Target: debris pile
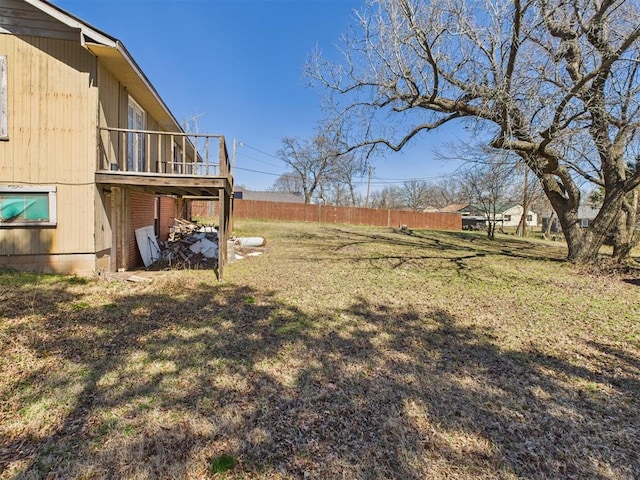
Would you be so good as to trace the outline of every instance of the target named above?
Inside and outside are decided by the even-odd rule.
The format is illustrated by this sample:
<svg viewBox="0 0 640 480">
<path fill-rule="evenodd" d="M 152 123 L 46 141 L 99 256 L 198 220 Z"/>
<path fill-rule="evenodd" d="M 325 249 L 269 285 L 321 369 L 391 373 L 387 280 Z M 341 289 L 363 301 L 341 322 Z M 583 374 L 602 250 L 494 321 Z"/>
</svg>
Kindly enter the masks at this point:
<svg viewBox="0 0 640 480">
<path fill-rule="evenodd" d="M 220 248 L 217 227 L 210 225 L 204 225 L 182 219 L 174 218 L 174 224 L 170 229 L 168 240 L 159 242 L 153 233 L 153 226 L 146 227 L 140 230 L 139 248 L 142 256 L 146 256 L 145 267 L 149 270 L 186 269 L 218 269 Z M 248 256 L 257 256 L 263 253 L 261 247 L 266 246 L 266 239 L 262 237 L 231 237 L 226 244 L 227 261 L 230 263 Z"/>
<path fill-rule="evenodd" d="M 176 269 L 217 269 L 219 252 L 218 232 L 214 226 L 203 225 L 193 222 L 175 218 L 174 225 L 170 228 L 169 239 L 159 243 L 160 249 L 160 258 L 148 268 L 158 270 L 169 268 Z"/>
</svg>

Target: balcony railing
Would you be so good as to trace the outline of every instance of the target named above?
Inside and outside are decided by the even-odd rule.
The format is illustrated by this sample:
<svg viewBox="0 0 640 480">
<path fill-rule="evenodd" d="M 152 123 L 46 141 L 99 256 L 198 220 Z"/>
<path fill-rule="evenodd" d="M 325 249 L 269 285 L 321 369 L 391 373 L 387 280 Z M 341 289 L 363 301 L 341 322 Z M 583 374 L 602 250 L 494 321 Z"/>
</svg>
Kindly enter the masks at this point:
<svg viewBox="0 0 640 480">
<path fill-rule="evenodd" d="M 97 171 L 114 171 L 133 173 L 223 177 L 228 178 L 230 174 L 230 165 L 224 137 L 220 135 L 196 134 L 118 128 L 98 127 L 99 143 Z"/>
</svg>

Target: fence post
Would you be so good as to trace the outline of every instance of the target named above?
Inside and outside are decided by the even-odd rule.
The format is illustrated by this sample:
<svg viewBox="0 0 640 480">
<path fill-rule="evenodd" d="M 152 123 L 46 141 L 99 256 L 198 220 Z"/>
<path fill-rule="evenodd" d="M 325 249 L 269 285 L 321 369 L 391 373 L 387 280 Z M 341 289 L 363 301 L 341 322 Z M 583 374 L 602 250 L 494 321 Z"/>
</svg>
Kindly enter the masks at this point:
<svg viewBox="0 0 640 480">
<path fill-rule="evenodd" d="M 390 228 L 391 226 L 391 211 L 392 210 L 388 209 L 387 222 L 387 228 Z"/>
</svg>

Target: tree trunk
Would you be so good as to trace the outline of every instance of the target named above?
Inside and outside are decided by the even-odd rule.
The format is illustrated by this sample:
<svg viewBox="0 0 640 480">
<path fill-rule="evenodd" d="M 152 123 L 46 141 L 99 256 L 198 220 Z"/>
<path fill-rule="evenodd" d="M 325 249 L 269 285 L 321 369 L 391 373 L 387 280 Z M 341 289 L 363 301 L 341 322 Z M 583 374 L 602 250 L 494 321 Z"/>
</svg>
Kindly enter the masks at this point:
<svg viewBox="0 0 640 480">
<path fill-rule="evenodd" d="M 594 263 L 598 260 L 599 252 L 618 217 L 622 207 L 623 195 L 614 191 L 609 197 L 608 201 L 603 202 L 603 206 L 598 214 L 589 227 L 582 227 L 578 214 L 578 204 L 567 201 L 551 201 L 557 215 L 563 231 L 568 248 L 568 260 L 575 263 Z"/>
<path fill-rule="evenodd" d="M 549 217 L 546 228 L 545 232 L 545 236 L 549 238 L 550 234 L 553 222 L 554 222 L 555 211 L 552 211 Z"/>
<path fill-rule="evenodd" d="M 491 219 L 488 223 L 487 231 L 489 240 L 494 240 L 495 238 L 495 225 L 496 225 L 495 221 L 491 221 Z"/>
<path fill-rule="evenodd" d="M 628 263 L 631 259 L 631 251 L 637 244 L 639 240 L 636 229 L 638 210 L 638 190 L 633 192 L 631 200 L 625 203 L 617 220 L 613 237 L 613 257 L 619 264 Z"/>
<path fill-rule="evenodd" d="M 579 221 L 567 228 L 563 224 L 563 232 L 568 248 L 568 253 L 567 258 L 570 262 L 577 263 L 585 263 L 583 264 L 594 263 L 597 261 L 600 249 L 604 240 L 599 240 L 592 233 L 580 226 Z M 562 225 L 562 220 L 559 221 Z"/>
</svg>

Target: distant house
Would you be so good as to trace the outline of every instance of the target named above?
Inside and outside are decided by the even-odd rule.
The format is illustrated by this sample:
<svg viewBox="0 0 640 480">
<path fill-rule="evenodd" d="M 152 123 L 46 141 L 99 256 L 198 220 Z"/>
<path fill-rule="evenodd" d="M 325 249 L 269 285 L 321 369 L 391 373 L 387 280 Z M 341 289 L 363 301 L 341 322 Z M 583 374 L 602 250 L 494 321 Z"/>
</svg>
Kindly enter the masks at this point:
<svg viewBox="0 0 640 480">
<path fill-rule="evenodd" d="M 462 221 L 462 230 L 482 230 L 486 229 L 487 218 L 483 210 L 473 205 L 467 204 L 450 204 L 440 209 L 440 212 L 447 213 L 460 213 Z"/>
<path fill-rule="evenodd" d="M 600 210 L 587 205 L 583 205 L 578 208 L 578 217 L 581 227 L 585 228 L 589 227 L 599 212 Z M 543 230 L 555 233 L 560 233 L 562 229 L 556 214 L 552 211 L 543 213 L 542 218 L 542 226 Z"/>
<path fill-rule="evenodd" d="M 233 183 L 224 137 L 217 135 L 188 135 L 121 42 L 45 0 L 0 0 L 0 190 L 0 266 L 25 270 L 87 274 L 138 267 L 142 264 L 135 232 L 143 228 L 153 235 L 166 238 L 173 218 L 188 215 L 190 201 L 194 198 L 216 199 L 220 204 L 220 239 L 224 241 L 230 218 Z"/>
<path fill-rule="evenodd" d="M 496 215 L 496 219 L 500 221 L 501 226 L 506 227 L 516 227 L 521 223 L 523 212 L 523 207 L 520 205 L 514 205 L 503 210 L 500 215 Z M 538 223 L 538 217 L 536 213 L 530 210 L 529 210 L 525 221 L 527 227 L 535 227 Z"/>
<path fill-rule="evenodd" d="M 276 202 L 295 203 L 304 203 L 304 198 L 301 192 L 297 193 L 292 193 L 272 191 L 254 191 L 242 188 L 243 187 L 236 187 L 234 191 L 234 199 L 251 200 Z"/>
<path fill-rule="evenodd" d="M 477 205 L 467 204 L 452 204 L 440 209 L 441 212 L 458 213 L 462 214 L 462 225 L 464 230 L 477 230 L 485 228 L 489 218 L 484 209 Z M 520 223 L 524 208 L 520 205 L 505 206 L 497 205 L 496 208 L 495 220 L 499 227 L 517 227 Z M 529 210 L 526 219 L 526 225 L 529 227 L 537 226 L 538 219 L 536 213 Z"/>
<path fill-rule="evenodd" d="M 472 206 L 468 204 L 451 204 L 439 209 L 440 212 L 447 213 L 461 213 L 463 216 L 469 213 L 468 209 Z"/>
</svg>

